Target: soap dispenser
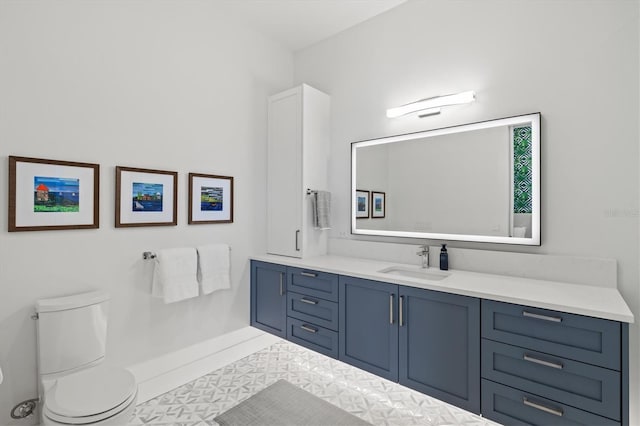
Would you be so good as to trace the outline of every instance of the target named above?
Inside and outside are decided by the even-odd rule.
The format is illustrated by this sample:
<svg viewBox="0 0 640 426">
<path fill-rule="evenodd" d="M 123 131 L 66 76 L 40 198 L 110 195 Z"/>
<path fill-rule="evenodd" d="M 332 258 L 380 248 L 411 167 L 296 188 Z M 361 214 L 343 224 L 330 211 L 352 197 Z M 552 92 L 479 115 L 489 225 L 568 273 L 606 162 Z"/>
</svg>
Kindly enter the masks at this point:
<svg viewBox="0 0 640 426">
<path fill-rule="evenodd" d="M 446 248 L 446 244 L 442 244 L 442 246 L 440 254 L 440 270 L 448 270 L 448 253 Z"/>
</svg>

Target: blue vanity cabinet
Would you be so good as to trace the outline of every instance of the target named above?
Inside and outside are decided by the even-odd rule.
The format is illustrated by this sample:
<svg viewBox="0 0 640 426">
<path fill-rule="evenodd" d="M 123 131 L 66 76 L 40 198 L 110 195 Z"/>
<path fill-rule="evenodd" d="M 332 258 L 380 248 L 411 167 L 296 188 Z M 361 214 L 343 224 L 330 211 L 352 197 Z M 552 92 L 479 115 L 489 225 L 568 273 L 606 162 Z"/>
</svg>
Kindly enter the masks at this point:
<svg viewBox="0 0 640 426">
<path fill-rule="evenodd" d="M 398 327 L 397 322 L 398 285 L 346 276 L 340 276 L 339 287 L 339 359 L 342 361 L 387 379 L 398 382 Z"/>
<path fill-rule="evenodd" d="M 475 298 L 350 277 L 341 276 L 340 280 L 339 359 L 350 364 L 473 412 L 480 413 L 480 300 Z"/>
<path fill-rule="evenodd" d="M 286 336 L 288 340 L 306 347 L 315 351 L 334 358 L 338 358 L 338 275 L 324 272 L 294 267 L 287 267 L 287 325 Z"/>
<path fill-rule="evenodd" d="M 440 292 L 400 286 L 399 299 L 399 383 L 439 399 L 475 413 L 480 413 L 480 299 Z"/>
<path fill-rule="evenodd" d="M 602 319 L 494 301 L 482 300 L 482 415 L 505 424 L 585 424 L 589 425 L 628 424 L 628 327 L 616 321 Z"/>
<path fill-rule="evenodd" d="M 275 335 L 282 338 L 286 338 L 286 274 L 287 270 L 286 266 L 253 260 L 251 264 L 251 309 L 250 324 L 255 327 Z"/>
</svg>

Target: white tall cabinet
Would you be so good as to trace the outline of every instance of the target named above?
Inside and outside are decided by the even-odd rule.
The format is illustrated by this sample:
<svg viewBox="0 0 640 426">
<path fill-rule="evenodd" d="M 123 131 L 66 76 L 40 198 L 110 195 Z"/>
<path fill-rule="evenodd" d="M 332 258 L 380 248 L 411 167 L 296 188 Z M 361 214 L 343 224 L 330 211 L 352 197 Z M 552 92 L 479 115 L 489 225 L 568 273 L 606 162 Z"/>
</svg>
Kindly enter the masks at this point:
<svg viewBox="0 0 640 426">
<path fill-rule="evenodd" d="M 311 202 L 306 190 L 327 190 L 327 175 L 330 144 L 329 138 L 330 100 L 328 95 L 307 85 L 303 84 L 284 92 L 271 96 L 268 102 L 267 198 L 267 253 L 301 258 L 316 255 L 326 254 L 327 240 L 326 231 L 313 229 Z"/>
</svg>

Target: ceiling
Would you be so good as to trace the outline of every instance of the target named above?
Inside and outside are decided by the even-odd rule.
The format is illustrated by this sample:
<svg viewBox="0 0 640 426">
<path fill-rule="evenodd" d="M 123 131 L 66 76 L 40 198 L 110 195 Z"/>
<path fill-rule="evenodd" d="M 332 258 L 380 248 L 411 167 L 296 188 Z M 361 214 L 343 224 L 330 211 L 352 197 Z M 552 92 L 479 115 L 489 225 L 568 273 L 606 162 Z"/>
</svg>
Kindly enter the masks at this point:
<svg viewBox="0 0 640 426">
<path fill-rule="evenodd" d="M 293 51 L 302 49 L 334 35 L 399 5 L 407 0 L 217 0 L 221 7 L 239 20 Z"/>
</svg>

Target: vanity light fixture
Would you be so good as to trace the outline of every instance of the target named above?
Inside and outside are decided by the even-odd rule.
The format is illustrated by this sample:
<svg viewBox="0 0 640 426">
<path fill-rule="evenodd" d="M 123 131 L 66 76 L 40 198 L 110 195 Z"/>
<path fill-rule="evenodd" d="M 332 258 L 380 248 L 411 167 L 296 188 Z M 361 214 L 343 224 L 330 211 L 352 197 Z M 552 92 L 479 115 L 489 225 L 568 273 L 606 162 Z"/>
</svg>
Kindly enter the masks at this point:
<svg viewBox="0 0 640 426">
<path fill-rule="evenodd" d="M 424 99 L 397 107 L 387 109 L 387 118 L 394 118 L 413 113 L 418 113 L 419 118 L 439 114 L 440 112 L 440 107 L 468 103 L 475 101 L 475 91 L 467 91 L 460 93 L 433 97 Z"/>
</svg>

